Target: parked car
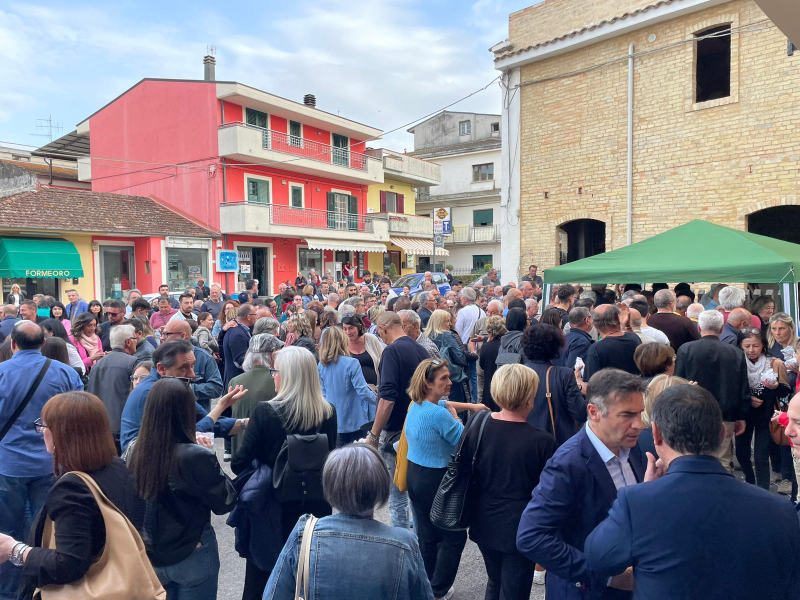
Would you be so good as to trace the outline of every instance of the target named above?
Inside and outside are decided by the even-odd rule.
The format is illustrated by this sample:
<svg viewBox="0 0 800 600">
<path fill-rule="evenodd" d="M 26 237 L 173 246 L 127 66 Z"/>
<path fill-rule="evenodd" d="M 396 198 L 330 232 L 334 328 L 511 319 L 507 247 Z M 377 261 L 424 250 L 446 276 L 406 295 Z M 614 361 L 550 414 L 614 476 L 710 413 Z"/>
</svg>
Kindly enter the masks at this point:
<svg viewBox="0 0 800 600">
<path fill-rule="evenodd" d="M 399 278 L 391 286 L 396 294 L 402 293 L 403 287 L 408 286 L 412 296 L 422 290 L 422 283 L 424 280 L 424 273 L 415 273 L 417 274 L 406 275 Z M 438 272 L 432 272 L 433 280 L 442 295 L 451 290 L 449 283 L 445 274 Z"/>
</svg>

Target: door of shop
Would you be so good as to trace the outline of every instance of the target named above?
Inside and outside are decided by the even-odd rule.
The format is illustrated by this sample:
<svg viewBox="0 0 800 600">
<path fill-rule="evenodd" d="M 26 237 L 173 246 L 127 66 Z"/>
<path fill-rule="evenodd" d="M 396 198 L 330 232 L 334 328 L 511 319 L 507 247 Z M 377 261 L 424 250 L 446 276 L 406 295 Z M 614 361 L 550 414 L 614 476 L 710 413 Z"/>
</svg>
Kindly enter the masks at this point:
<svg viewBox="0 0 800 600">
<path fill-rule="evenodd" d="M 135 263 L 133 246 L 100 246 L 101 296 L 103 300 L 108 299 L 124 299 L 129 291 L 135 287 L 134 267 Z"/>
<path fill-rule="evenodd" d="M 251 251 L 252 253 L 252 278 L 259 280 L 259 296 L 270 295 L 268 259 L 269 248 L 259 247 L 253 247 Z"/>
</svg>

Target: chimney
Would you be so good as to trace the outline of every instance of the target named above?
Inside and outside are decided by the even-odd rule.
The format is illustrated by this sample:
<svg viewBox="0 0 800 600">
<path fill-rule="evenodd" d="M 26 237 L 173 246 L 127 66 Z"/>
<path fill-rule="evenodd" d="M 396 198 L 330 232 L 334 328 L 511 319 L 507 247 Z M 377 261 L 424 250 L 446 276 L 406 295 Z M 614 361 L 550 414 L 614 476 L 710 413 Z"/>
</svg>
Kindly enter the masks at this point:
<svg viewBox="0 0 800 600">
<path fill-rule="evenodd" d="M 210 55 L 206 55 L 203 59 L 204 69 L 204 81 L 215 81 L 215 70 L 216 60 L 214 56 Z"/>
<path fill-rule="evenodd" d="M 316 108 L 316 99 L 315 95 L 311 94 L 306 94 L 304 97 L 303 101 L 304 105 L 305 105 L 312 108 Z"/>
</svg>

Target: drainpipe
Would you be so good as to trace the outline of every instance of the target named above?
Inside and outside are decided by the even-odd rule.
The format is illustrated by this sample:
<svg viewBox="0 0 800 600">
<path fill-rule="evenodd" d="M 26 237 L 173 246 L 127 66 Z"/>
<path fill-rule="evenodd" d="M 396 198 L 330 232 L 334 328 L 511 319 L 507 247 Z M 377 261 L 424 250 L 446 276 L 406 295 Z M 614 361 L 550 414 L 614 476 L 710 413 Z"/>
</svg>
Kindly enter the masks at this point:
<svg viewBox="0 0 800 600">
<path fill-rule="evenodd" d="M 628 133 L 627 142 L 627 245 L 632 244 L 632 210 L 633 188 L 633 126 L 634 108 L 633 104 L 634 98 L 634 50 L 635 46 L 632 42 L 629 47 L 628 62 Z"/>
</svg>

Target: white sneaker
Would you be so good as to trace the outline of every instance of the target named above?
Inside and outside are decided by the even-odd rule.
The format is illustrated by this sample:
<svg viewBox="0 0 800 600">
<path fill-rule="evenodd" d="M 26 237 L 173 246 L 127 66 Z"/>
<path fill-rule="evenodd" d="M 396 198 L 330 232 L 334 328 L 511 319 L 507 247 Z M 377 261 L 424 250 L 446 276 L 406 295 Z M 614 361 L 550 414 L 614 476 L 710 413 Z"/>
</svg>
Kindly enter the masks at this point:
<svg viewBox="0 0 800 600">
<path fill-rule="evenodd" d="M 784 495 L 790 495 L 792 487 L 791 481 L 787 479 L 783 479 L 780 483 L 777 488 L 777 493 Z"/>
<path fill-rule="evenodd" d="M 224 462 L 230 462 L 232 458 L 232 457 L 231 453 L 226 452 L 225 454 L 224 452 L 224 456 L 223 458 Z"/>
<path fill-rule="evenodd" d="M 536 570 L 534 574 L 533 583 L 537 585 L 544 585 L 545 583 L 545 579 L 546 571 L 542 571 Z"/>
</svg>

